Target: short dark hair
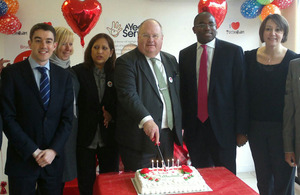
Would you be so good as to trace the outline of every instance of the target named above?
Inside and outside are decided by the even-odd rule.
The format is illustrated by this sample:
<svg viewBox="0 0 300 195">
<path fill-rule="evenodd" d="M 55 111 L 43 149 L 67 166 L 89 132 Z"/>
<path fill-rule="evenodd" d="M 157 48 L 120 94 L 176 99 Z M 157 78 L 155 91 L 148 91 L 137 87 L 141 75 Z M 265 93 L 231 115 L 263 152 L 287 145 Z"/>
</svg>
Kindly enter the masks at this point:
<svg viewBox="0 0 300 195">
<path fill-rule="evenodd" d="M 47 31 L 51 31 L 54 37 L 54 43 L 56 40 L 56 32 L 53 26 L 50 25 L 45 23 L 40 23 L 36 24 L 31 28 L 30 33 L 30 40 L 32 40 L 34 32 L 41 29 L 42 30 Z"/>
<path fill-rule="evenodd" d="M 90 41 L 84 53 L 84 66 L 90 69 L 94 67 L 95 66 L 91 55 L 91 51 L 94 44 L 98 39 L 103 38 L 107 40 L 110 49 L 113 50 L 112 56 L 110 57 L 109 57 L 104 66 L 104 71 L 107 72 L 111 72 L 114 70 L 115 66 L 116 56 L 114 42 L 112 38 L 108 35 L 104 33 L 100 33 L 96 35 L 95 35 Z"/>
<path fill-rule="evenodd" d="M 194 27 L 196 24 L 196 22 L 199 17 L 203 15 L 209 15 L 213 17 L 214 21 L 214 23 L 216 23 L 216 19 L 215 18 L 210 12 L 204 11 L 205 12 L 201 12 L 196 15 L 194 19 Z"/>
<path fill-rule="evenodd" d="M 282 16 L 278 14 L 271 14 L 267 16 L 261 24 L 259 31 L 259 33 L 260 39 L 262 43 L 265 42 L 263 36 L 264 31 L 266 26 L 266 24 L 268 20 L 272 20 L 280 29 L 281 30 L 283 30 L 283 37 L 281 43 L 283 43 L 287 41 L 287 38 L 289 30 L 289 25 L 287 20 Z"/>
</svg>

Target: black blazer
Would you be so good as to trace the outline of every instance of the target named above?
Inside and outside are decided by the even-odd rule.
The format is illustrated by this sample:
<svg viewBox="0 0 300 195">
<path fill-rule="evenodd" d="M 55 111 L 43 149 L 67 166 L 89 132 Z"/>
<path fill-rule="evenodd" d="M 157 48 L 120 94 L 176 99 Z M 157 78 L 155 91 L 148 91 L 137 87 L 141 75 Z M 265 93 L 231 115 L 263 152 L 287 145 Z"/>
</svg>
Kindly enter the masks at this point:
<svg viewBox="0 0 300 195">
<path fill-rule="evenodd" d="M 246 71 L 242 47 L 217 39 L 216 38 L 214 54 L 212 62 L 208 98 L 208 113 L 212 128 L 219 143 L 223 147 L 227 147 L 236 144 L 236 134 L 247 134 L 249 117 L 248 113 L 247 90 L 245 77 Z M 197 117 L 197 80 L 196 73 L 197 43 L 196 43 L 180 51 L 179 58 L 179 65 L 181 81 L 181 99 L 183 114 L 183 120 L 184 136 L 190 139 L 193 135 L 193 131 L 196 131 Z"/>
<path fill-rule="evenodd" d="M 116 62 L 115 80 L 118 97 L 118 116 L 116 138 L 120 145 L 124 145 L 137 151 L 148 151 L 152 152 L 156 149 L 153 143 L 145 133 L 143 130 L 138 128 L 138 125 L 143 118 L 148 115 L 151 115 L 159 128 L 161 127 L 163 106 L 156 84 L 155 79 L 146 59 L 146 58 L 137 48 L 125 54 L 118 58 Z M 181 111 L 179 93 L 179 84 L 178 65 L 175 57 L 165 52 L 161 52 L 161 59 L 166 71 L 169 89 L 173 110 L 175 138 L 177 144 L 182 144 Z"/>
<path fill-rule="evenodd" d="M 72 128 L 73 110 L 73 94 L 72 81 L 69 72 L 51 63 L 50 64 L 50 99 L 48 111 L 44 110 L 38 87 L 36 82 L 30 65 L 28 59 L 4 68 L 1 75 L 2 79 L 1 96 L 1 109 L 3 117 L 4 127 L 4 132 L 8 139 L 7 157 L 5 173 L 11 176 L 29 176 L 38 175 L 41 169 L 36 162 L 32 155 L 37 148 L 44 149 L 52 149 L 58 153 L 51 165 L 44 167 L 49 175 L 56 175 L 62 173 L 63 165 L 63 157 L 64 145 Z"/>
<path fill-rule="evenodd" d="M 90 145 L 94 139 L 98 124 L 100 125 L 100 132 L 105 145 L 107 146 L 111 146 L 115 145 L 114 138 L 115 129 L 116 107 L 117 97 L 115 88 L 114 83 L 114 73 L 106 73 L 106 82 L 104 94 L 101 102 L 99 102 L 98 93 L 96 82 L 94 77 L 93 70 L 84 66 L 83 64 L 80 64 L 72 67 L 76 73 L 80 84 L 80 88 L 78 96 L 78 128 L 77 145 L 80 146 L 86 147 Z M 112 116 L 113 121 L 110 122 L 108 128 L 105 128 L 103 122 L 104 120 L 102 108 L 103 106 Z"/>
</svg>

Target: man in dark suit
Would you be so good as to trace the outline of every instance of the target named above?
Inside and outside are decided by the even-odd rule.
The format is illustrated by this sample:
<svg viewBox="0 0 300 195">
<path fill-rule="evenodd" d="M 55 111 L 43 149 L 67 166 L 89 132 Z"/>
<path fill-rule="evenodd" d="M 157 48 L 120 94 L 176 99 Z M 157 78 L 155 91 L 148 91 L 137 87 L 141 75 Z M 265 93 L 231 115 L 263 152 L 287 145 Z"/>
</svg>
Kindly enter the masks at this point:
<svg viewBox="0 0 300 195">
<path fill-rule="evenodd" d="M 202 12 L 195 17 L 193 30 L 197 37 L 198 42 L 180 51 L 179 58 L 179 66 L 181 81 L 181 99 L 183 115 L 183 121 L 184 137 L 189 153 L 191 159 L 192 165 L 198 168 L 214 166 L 224 166 L 234 173 L 236 173 L 236 145 L 241 146 L 245 144 L 247 140 L 246 134 L 247 130 L 248 114 L 246 95 L 245 70 L 245 66 L 242 48 L 236 45 L 215 38 L 216 34 L 216 24 L 215 19 L 209 12 Z M 201 77 L 200 64 L 205 46 L 207 54 L 204 68 L 205 74 Z M 197 105 L 198 104 L 205 114 L 202 121 Z M 197 87 L 204 83 L 205 91 L 201 91 Z M 205 94 L 203 99 L 197 100 L 202 95 L 201 93 Z"/>
<path fill-rule="evenodd" d="M 151 160 L 161 160 L 158 154 L 158 151 L 155 145 L 160 143 L 160 147 L 165 160 L 172 159 L 173 155 L 174 143 L 182 144 L 181 111 L 179 93 L 179 86 L 178 65 L 174 56 L 161 51 L 163 40 L 162 28 L 159 22 L 153 19 L 147 19 L 140 25 L 138 35 L 138 48 L 135 49 L 119 57 L 116 62 L 115 81 L 119 103 L 117 113 L 117 128 L 116 137 L 119 144 L 121 158 L 123 162 L 125 170 L 130 170 L 134 171 L 140 168 L 151 166 Z"/>
<path fill-rule="evenodd" d="M 33 26 L 30 32 L 30 36 L 29 45 L 32 50 L 30 57 L 23 61 L 9 66 L 2 70 L 1 106 L 4 124 L 4 131 L 8 139 L 7 158 L 5 172 L 8 176 L 9 186 L 9 193 L 12 195 L 19 195 L 26 194 L 34 195 L 37 185 L 42 195 L 53 194 L 61 194 L 61 184 L 63 169 L 63 157 L 64 145 L 71 129 L 73 113 L 73 93 L 71 76 L 67 71 L 49 62 L 49 58 L 56 47 L 55 38 L 55 31 L 53 27 L 47 24 L 40 23 Z M 44 78 L 41 83 L 40 78 Z M 40 72 L 41 67 L 44 71 Z M 41 95 L 47 89 L 45 94 Z"/>
</svg>

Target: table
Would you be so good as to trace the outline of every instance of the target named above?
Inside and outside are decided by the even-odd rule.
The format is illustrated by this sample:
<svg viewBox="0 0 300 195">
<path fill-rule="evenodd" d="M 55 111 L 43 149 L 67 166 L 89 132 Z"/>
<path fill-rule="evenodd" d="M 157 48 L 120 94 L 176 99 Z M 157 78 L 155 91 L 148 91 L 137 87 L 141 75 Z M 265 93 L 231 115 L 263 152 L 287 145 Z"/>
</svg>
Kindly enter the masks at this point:
<svg viewBox="0 0 300 195">
<path fill-rule="evenodd" d="M 77 178 L 73 180 L 65 183 L 64 189 L 63 191 L 63 195 L 80 195 L 78 188 L 78 183 Z"/>
<path fill-rule="evenodd" d="M 210 168 L 198 169 L 198 170 L 207 183 L 213 191 L 209 192 L 190 193 L 186 193 L 183 195 L 193 195 L 197 194 L 202 195 L 247 195 L 259 195 L 255 191 L 246 184 L 227 169 L 223 167 L 216 167 L 214 168 Z M 97 178 L 94 187 L 94 195 L 116 195 L 114 194 L 123 195 L 135 195 L 137 194 L 131 180 L 134 176 L 134 172 L 124 172 L 120 173 L 110 173 L 100 174 Z"/>
</svg>

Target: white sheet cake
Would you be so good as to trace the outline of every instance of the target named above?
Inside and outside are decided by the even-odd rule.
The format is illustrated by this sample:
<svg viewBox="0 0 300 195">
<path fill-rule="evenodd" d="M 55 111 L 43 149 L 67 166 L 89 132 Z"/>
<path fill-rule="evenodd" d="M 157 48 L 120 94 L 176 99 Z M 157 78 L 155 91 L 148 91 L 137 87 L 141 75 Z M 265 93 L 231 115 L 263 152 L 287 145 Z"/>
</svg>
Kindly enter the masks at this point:
<svg viewBox="0 0 300 195">
<path fill-rule="evenodd" d="M 133 181 L 137 190 L 139 194 L 159 194 L 182 193 L 200 192 L 207 191 L 212 191 L 200 174 L 194 167 L 190 166 L 182 165 L 183 166 L 178 166 L 162 168 L 147 168 L 141 169 L 136 171 Z"/>
</svg>

